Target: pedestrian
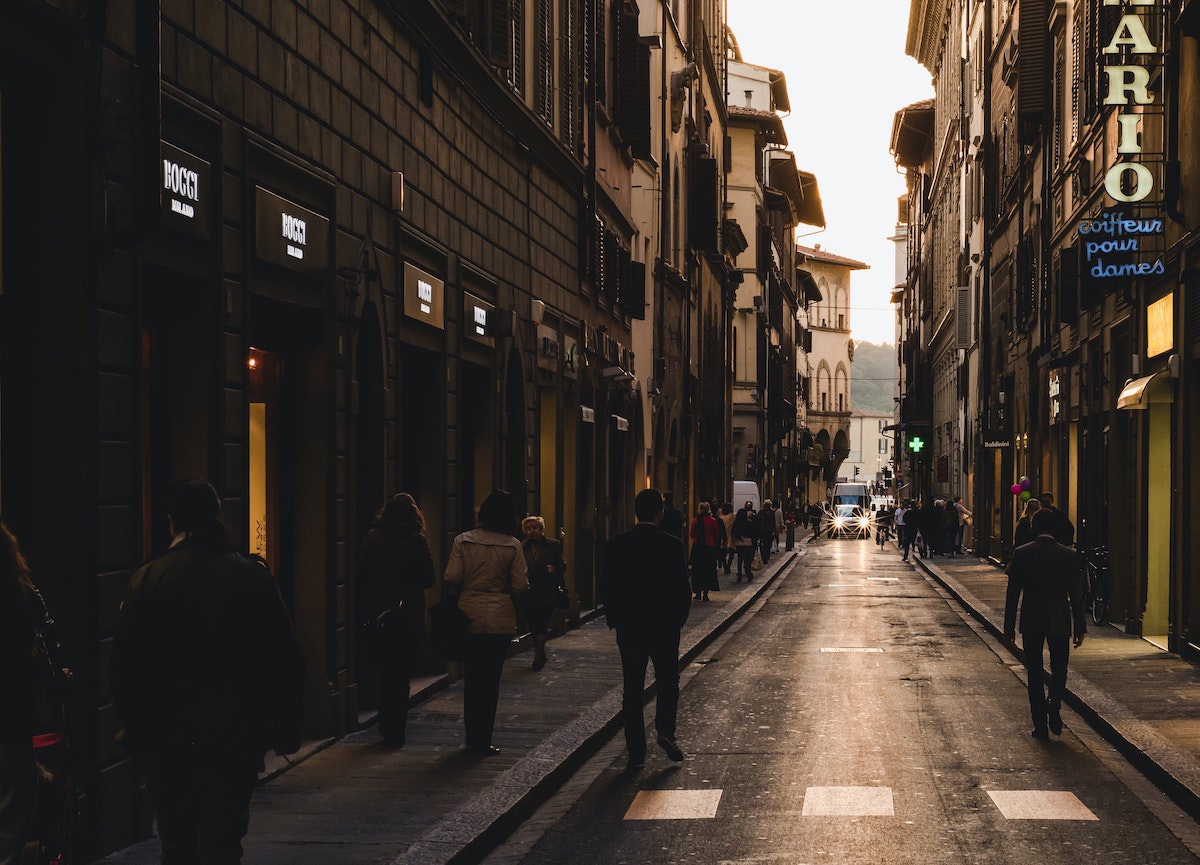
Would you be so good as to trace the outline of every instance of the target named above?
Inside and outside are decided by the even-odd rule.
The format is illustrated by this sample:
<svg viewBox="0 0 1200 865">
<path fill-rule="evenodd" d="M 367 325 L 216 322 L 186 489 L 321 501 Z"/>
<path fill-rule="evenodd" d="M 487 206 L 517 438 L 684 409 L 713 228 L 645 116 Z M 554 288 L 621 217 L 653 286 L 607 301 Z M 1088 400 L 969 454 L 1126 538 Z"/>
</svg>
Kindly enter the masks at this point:
<svg viewBox="0 0 1200 865">
<path fill-rule="evenodd" d="M 757 530 L 753 516 L 752 502 L 747 501 L 735 516 L 731 533 L 737 557 L 738 566 L 736 582 L 741 583 L 744 575 L 748 583 L 753 577 L 752 563 Z"/>
<path fill-rule="evenodd" d="M 763 502 L 762 509 L 757 516 L 758 530 L 758 540 L 760 553 L 763 565 L 768 565 L 770 558 L 772 541 L 775 536 L 775 521 L 773 505 L 772 501 L 768 499 Z"/>
<path fill-rule="evenodd" d="M 920 508 L 919 521 L 919 527 L 921 538 L 921 542 L 919 550 L 922 558 L 936 556 L 941 522 L 940 515 L 936 501 L 931 499 L 924 502 Z"/>
<path fill-rule="evenodd" d="M 725 575 L 730 575 L 732 562 L 737 557 L 737 550 L 734 542 L 733 527 L 736 517 L 731 502 L 726 502 L 722 504 L 718 518 L 723 529 L 724 544 L 719 557 Z"/>
<path fill-rule="evenodd" d="M 201 478 L 189 478 L 173 485 L 166 504 L 172 543 L 164 554 L 139 568 L 132 576 L 119 611 L 112 669 L 114 700 L 124 726 L 123 740 L 140 763 L 156 811 L 162 863 L 239 863 L 242 857 L 241 841 L 248 829 L 251 796 L 268 749 L 282 755 L 297 751 L 300 745 L 304 671 L 303 655 L 274 579 L 261 558 L 241 554 L 227 544 L 220 495 Z"/>
<path fill-rule="evenodd" d="M 697 515 L 690 526 L 689 535 L 691 542 L 689 559 L 694 600 L 709 601 L 709 592 L 719 590 L 717 571 L 717 561 L 720 539 L 720 524 L 711 514 L 711 508 L 708 502 L 702 502 L 699 506 Z"/>
<path fill-rule="evenodd" d="M 823 516 L 823 510 L 818 503 L 814 502 L 809 504 L 809 516 L 812 533 L 810 543 L 818 540 L 821 530 L 821 524 Z"/>
<path fill-rule="evenodd" d="M 463 662 L 465 744 L 477 756 L 486 756 L 501 751 L 492 742 L 499 697 L 499 685 L 509 645 L 516 631 L 516 604 L 523 602 L 530 588 L 526 558 L 516 537 L 517 517 L 515 502 L 507 491 L 496 489 L 488 495 L 478 509 L 477 527 L 454 537 L 444 577 L 445 588 L 471 622 Z"/>
<path fill-rule="evenodd" d="M 14 533 L 0 520 L 0 693 L 4 694 L 6 707 L 0 714 L 0 865 L 17 865 L 22 862 L 26 843 L 31 840 L 38 783 L 38 771 L 33 740 L 37 731 L 37 670 L 34 663 L 34 649 L 38 636 L 38 627 L 49 619 L 44 602 L 32 580 L 29 568 Z"/>
<path fill-rule="evenodd" d="M 907 520 L 910 504 L 909 500 L 905 499 L 897 507 L 893 513 L 892 521 L 896 531 L 897 542 L 902 552 L 902 561 L 907 561 L 910 553 L 911 541 Z"/>
<path fill-rule="evenodd" d="M 1029 499 L 1025 504 L 1024 513 L 1016 525 L 1014 535 L 1014 549 L 1033 541 L 1035 537 L 1032 526 L 1032 517 L 1042 508 L 1039 499 Z"/>
<path fill-rule="evenodd" d="M 1070 646 L 1080 647 L 1086 633 L 1083 577 L 1079 556 L 1072 550 L 1056 541 L 1053 534 L 1054 516 L 1044 507 L 1031 518 L 1035 540 L 1015 550 L 1007 569 L 1008 577 L 1003 635 L 1011 642 L 1015 639 L 1018 604 L 1020 600 L 1020 623 L 1034 738 L 1045 739 L 1050 731 L 1059 736 L 1062 730 L 1061 701 L 1067 677 Z M 1048 647 L 1051 673 L 1047 694 L 1044 678 L 1044 646 Z"/>
<path fill-rule="evenodd" d="M 894 514 L 887 506 L 886 502 L 877 509 L 875 514 L 876 532 L 876 540 L 878 545 L 882 547 L 885 541 L 890 538 L 894 518 Z"/>
<path fill-rule="evenodd" d="M 546 645 L 550 619 L 556 609 L 560 609 L 560 601 L 567 589 L 564 577 L 566 569 L 562 545 L 559 541 L 545 536 L 545 522 L 542 516 L 525 516 L 521 524 L 526 539 L 522 545 L 525 557 L 530 588 L 526 604 L 526 616 L 534 647 L 532 670 L 536 672 L 542 670 L 547 662 Z"/>
<path fill-rule="evenodd" d="M 965 528 L 970 524 L 974 514 L 963 504 L 961 495 L 953 497 L 953 507 L 957 515 L 957 523 L 955 544 L 954 549 L 956 553 L 966 554 L 964 543 L 965 533 Z"/>
<path fill-rule="evenodd" d="M 781 502 L 780 505 L 774 508 L 774 525 L 775 529 L 774 536 L 773 552 L 779 552 L 783 534 L 785 527 L 785 521 L 782 504 Z"/>
<path fill-rule="evenodd" d="M 652 662 L 658 691 L 654 723 L 658 744 L 672 761 L 681 762 L 685 756 L 675 740 L 679 697 L 679 646 L 681 629 L 689 615 L 691 599 L 682 543 L 659 529 L 663 515 L 663 498 L 656 489 L 645 489 L 635 497 L 636 526 L 609 539 L 605 547 L 602 572 L 602 595 L 609 629 L 615 629 L 622 664 L 623 684 L 622 712 L 629 770 L 643 767 L 647 755 L 643 709 L 647 663 Z"/>
<path fill-rule="evenodd" d="M 364 648 L 371 663 L 379 668 L 379 731 L 385 744 L 399 748 L 405 745 L 410 682 L 417 663 L 425 632 L 425 592 L 436 581 L 436 571 L 425 532 L 424 518 L 411 494 L 401 492 L 392 496 L 383 504 L 363 542 L 359 566 Z"/>
<path fill-rule="evenodd" d="M 664 504 L 664 516 L 660 526 L 661 530 L 682 541 L 683 537 L 684 520 L 683 513 L 674 506 L 673 492 L 668 491 L 663 494 Z"/>
<path fill-rule="evenodd" d="M 1051 531 L 1058 543 L 1068 547 L 1074 545 L 1074 538 L 1075 528 L 1066 513 L 1054 505 L 1054 494 L 1046 490 L 1039 496 L 1041 509 L 1049 512 L 1051 521 Z"/>
<path fill-rule="evenodd" d="M 957 554 L 958 538 L 958 532 L 960 521 L 960 516 L 951 500 L 942 501 L 941 552 L 948 557 Z"/>
</svg>

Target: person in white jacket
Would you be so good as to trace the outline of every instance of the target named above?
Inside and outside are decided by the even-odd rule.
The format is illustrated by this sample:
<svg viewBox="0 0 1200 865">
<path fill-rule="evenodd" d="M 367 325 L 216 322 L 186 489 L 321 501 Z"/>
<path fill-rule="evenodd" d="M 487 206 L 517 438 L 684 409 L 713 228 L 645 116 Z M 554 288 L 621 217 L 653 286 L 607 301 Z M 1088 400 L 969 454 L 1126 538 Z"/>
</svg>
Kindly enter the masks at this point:
<svg viewBox="0 0 1200 865">
<path fill-rule="evenodd" d="M 516 631 L 517 621 L 515 604 L 522 602 L 529 589 L 526 560 L 521 544 L 515 536 L 518 525 L 515 501 L 505 490 L 493 490 L 479 507 L 477 528 L 454 537 L 444 578 L 447 593 L 457 598 L 458 606 L 470 620 L 468 643 L 463 661 L 465 744 L 478 756 L 500 753 L 492 740 L 499 696 L 499 684 L 509 645 Z"/>
</svg>

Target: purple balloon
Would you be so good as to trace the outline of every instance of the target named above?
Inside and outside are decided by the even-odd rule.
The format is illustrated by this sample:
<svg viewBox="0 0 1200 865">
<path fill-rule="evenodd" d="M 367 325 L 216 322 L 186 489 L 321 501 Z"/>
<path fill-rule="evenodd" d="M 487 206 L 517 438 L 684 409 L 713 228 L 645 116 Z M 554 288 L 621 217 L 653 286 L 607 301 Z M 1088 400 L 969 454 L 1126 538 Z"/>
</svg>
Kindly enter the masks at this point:
<svg viewBox="0 0 1200 865">
<path fill-rule="evenodd" d="M 1032 480 L 1026 477 L 1021 480 L 1020 485 L 1022 489 L 1026 491 L 1031 490 L 1032 486 Z"/>
</svg>

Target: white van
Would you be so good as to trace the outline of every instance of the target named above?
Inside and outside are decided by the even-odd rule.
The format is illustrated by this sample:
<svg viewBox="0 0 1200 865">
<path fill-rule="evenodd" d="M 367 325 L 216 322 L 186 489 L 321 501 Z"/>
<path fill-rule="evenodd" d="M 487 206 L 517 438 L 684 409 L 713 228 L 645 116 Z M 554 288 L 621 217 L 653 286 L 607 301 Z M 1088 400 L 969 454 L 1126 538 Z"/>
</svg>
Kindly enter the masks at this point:
<svg viewBox="0 0 1200 865">
<path fill-rule="evenodd" d="M 860 507 L 865 514 L 870 511 L 871 499 L 868 487 L 865 483 L 844 482 L 835 484 L 832 495 L 831 504 L 835 509 L 839 505 L 852 505 Z"/>
<path fill-rule="evenodd" d="M 733 483 L 733 497 L 731 501 L 735 513 L 744 506 L 748 500 L 752 503 L 753 508 L 756 512 L 761 509 L 761 497 L 758 485 L 755 481 L 735 481 Z"/>
</svg>

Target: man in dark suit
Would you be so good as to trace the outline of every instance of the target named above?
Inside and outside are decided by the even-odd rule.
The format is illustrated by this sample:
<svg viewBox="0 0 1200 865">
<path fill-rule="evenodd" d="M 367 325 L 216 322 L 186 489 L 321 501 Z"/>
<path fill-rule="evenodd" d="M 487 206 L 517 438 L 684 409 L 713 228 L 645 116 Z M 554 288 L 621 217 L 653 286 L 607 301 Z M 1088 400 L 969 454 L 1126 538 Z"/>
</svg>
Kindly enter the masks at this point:
<svg viewBox="0 0 1200 865">
<path fill-rule="evenodd" d="M 663 503 L 663 513 L 659 525 L 660 530 L 683 542 L 684 518 L 682 512 L 673 505 L 673 493 L 668 491 L 662 495 Z"/>
<path fill-rule="evenodd" d="M 1004 635 L 1009 642 L 1014 641 L 1018 602 L 1020 598 L 1020 627 L 1027 671 L 1028 695 L 1034 728 L 1031 735 L 1044 740 L 1050 732 L 1059 735 L 1063 727 L 1059 708 L 1066 683 L 1070 643 L 1079 648 L 1086 632 L 1083 578 L 1078 553 L 1056 541 L 1053 534 L 1054 515 L 1043 508 L 1034 515 L 1032 522 L 1035 540 L 1015 549 L 1007 570 L 1009 577 L 1006 599 Z M 1047 696 L 1044 690 L 1043 645 L 1049 648 L 1051 674 Z"/>
<path fill-rule="evenodd" d="M 602 590 L 608 626 L 615 630 L 623 669 L 623 716 L 630 769 L 644 766 L 646 754 L 645 725 L 643 715 L 643 691 L 647 665 L 652 660 L 658 692 L 655 722 L 659 745 L 673 762 L 683 761 L 683 754 L 675 741 L 679 688 L 679 655 L 680 633 L 690 611 L 691 593 L 682 540 L 660 530 L 664 509 L 663 497 L 655 488 L 640 492 L 635 499 L 636 527 L 611 538 L 606 544 L 602 572 Z"/>
<path fill-rule="evenodd" d="M 1047 512 L 1052 519 L 1051 526 L 1049 530 L 1059 544 L 1070 547 L 1074 542 L 1075 528 L 1066 513 L 1054 506 L 1054 495 L 1050 492 L 1043 492 L 1039 498 L 1043 510 Z"/>
</svg>

